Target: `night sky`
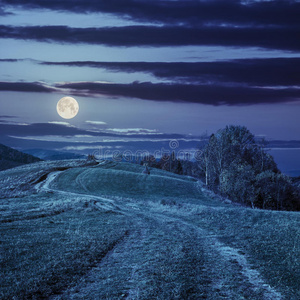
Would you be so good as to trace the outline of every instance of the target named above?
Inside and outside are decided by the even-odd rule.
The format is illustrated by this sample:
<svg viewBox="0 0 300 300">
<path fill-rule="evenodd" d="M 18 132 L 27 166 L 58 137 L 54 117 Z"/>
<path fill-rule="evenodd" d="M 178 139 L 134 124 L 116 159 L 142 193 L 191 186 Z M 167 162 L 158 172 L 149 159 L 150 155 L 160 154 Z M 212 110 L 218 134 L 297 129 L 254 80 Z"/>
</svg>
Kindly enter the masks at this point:
<svg viewBox="0 0 300 300">
<path fill-rule="evenodd" d="M 124 150 L 131 140 L 138 146 L 143 142 L 155 143 L 177 138 L 188 148 L 205 132 L 210 134 L 227 125 L 245 125 L 254 134 L 269 139 L 300 140 L 300 1 L 250 1 L 227 0 L 222 1 L 170 0 L 111 0 L 107 1 L 95 0 L 5 0 L 0 2 L 0 143 L 21 149 L 42 148 L 90 152 L 101 145 L 108 148 L 117 145 Z M 69 120 L 62 119 L 56 112 L 56 104 L 63 96 L 72 96 L 78 101 L 80 108 L 77 116 Z"/>
</svg>

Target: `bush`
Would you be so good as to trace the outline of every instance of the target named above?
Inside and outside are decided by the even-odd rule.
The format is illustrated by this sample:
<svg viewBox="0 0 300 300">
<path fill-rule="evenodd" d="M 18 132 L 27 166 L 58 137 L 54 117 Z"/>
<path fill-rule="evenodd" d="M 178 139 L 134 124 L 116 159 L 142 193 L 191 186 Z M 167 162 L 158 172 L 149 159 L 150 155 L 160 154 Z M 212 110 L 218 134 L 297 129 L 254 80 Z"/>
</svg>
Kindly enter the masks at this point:
<svg viewBox="0 0 300 300">
<path fill-rule="evenodd" d="M 264 208 L 280 210 L 300 210 L 299 201 L 299 196 L 298 192 L 292 184 L 290 180 L 285 174 L 275 173 L 269 170 L 261 173 L 256 176 L 256 183 L 255 181 L 256 189 L 256 196 L 259 207 Z"/>
</svg>

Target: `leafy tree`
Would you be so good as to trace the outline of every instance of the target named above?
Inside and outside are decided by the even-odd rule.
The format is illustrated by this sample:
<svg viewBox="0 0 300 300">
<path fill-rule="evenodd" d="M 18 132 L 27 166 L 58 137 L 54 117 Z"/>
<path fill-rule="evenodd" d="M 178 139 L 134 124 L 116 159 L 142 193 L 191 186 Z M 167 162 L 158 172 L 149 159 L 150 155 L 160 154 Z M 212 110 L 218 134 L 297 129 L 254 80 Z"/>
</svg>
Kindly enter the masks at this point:
<svg viewBox="0 0 300 300">
<path fill-rule="evenodd" d="M 197 157 L 197 162 L 199 167 L 205 175 L 205 182 L 208 187 L 220 193 L 229 197 L 233 200 L 255 207 L 281 210 L 284 209 L 300 209 L 299 192 L 291 183 L 288 177 L 280 173 L 272 156 L 265 152 L 265 143 L 262 141 L 256 142 L 253 134 L 244 126 L 226 126 L 224 129 L 218 130 L 216 134 L 212 134 L 206 145 L 199 149 Z"/>
<path fill-rule="evenodd" d="M 225 195 L 230 197 L 234 201 L 243 203 L 247 205 L 251 205 L 252 209 L 256 207 L 255 186 L 254 187 L 255 177 L 255 173 L 251 165 L 245 163 L 241 161 L 235 161 L 235 163 L 231 164 L 229 168 L 225 170 L 221 175 L 220 187 L 220 192 Z"/>
<path fill-rule="evenodd" d="M 247 153 L 255 142 L 253 136 L 246 127 L 240 126 L 226 126 L 226 128 L 219 130 L 216 134 L 212 134 L 206 146 L 201 151 L 198 162 L 199 166 L 204 172 L 206 185 L 214 189 L 221 183 L 221 175 L 230 168 L 231 164 L 234 164 L 237 159 L 248 163 L 245 157 L 250 155 Z"/>
</svg>

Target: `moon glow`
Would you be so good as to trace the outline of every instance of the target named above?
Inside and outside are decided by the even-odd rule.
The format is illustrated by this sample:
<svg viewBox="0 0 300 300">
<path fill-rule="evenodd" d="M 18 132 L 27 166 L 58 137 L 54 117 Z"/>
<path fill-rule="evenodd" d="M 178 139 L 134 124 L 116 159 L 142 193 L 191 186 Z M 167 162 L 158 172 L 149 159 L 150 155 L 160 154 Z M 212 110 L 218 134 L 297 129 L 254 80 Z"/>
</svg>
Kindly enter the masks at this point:
<svg viewBox="0 0 300 300">
<path fill-rule="evenodd" d="M 58 113 L 61 117 L 65 119 L 69 119 L 74 118 L 77 114 L 79 110 L 79 106 L 77 101 L 74 98 L 67 96 L 62 98 L 58 101 L 56 108 Z"/>
</svg>

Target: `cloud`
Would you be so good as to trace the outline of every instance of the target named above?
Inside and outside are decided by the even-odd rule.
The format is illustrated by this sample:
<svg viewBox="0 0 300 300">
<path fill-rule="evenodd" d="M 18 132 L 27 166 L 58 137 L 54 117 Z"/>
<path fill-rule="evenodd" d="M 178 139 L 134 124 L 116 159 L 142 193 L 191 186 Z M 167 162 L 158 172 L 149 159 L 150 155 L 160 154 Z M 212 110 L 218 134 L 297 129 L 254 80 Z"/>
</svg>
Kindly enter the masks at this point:
<svg viewBox="0 0 300 300">
<path fill-rule="evenodd" d="M 50 87 L 43 83 L 39 82 L 0 82 L 0 91 L 8 91 L 27 92 L 54 92 L 55 90 L 55 88 Z"/>
<path fill-rule="evenodd" d="M 0 119 L 6 119 L 9 118 L 7 119 L 15 118 L 19 118 L 17 116 L 7 115 L 0 115 Z"/>
<path fill-rule="evenodd" d="M 16 62 L 23 61 L 23 59 L 0 59 L 0 62 Z"/>
<path fill-rule="evenodd" d="M 209 85 L 170 83 L 160 83 L 154 84 L 150 82 L 134 82 L 130 84 L 105 84 L 94 82 L 69 83 L 56 85 L 59 89 L 69 89 L 71 92 L 78 93 L 82 92 L 91 95 L 99 95 L 116 96 L 142 99 L 147 100 L 164 101 L 185 102 L 206 104 L 215 105 L 244 105 L 264 103 L 276 103 L 294 101 L 299 101 L 300 97 L 300 89 L 294 88 L 285 88 L 279 89 L 242 86 Z"/>
<path fill-rule="evenodd" d="M 7 38 L 27 40 L 33 40 L 41 42 L 51 42 L 75 44 L 79 43 L 84 44 L 107 45 L 105 46 L 126 47 L 144 46 L 153 47 L 177 46 L 198 45 L 227 46 L 246 47 L 260 47 L 296 51 L 300 50 L 300 40 L 296 38 L 300 33 L 298 28 L 274 27 L 264 27 L 254 28 L 246 27 L 206 26 L 199 28 L 194 28 L 178 26 L 135 26 L 115 27 L 93 28 L 73 28 L 65 26 L 41 26 L 17 27 L 0 25 L 0 38 Z"/>
<path fill-rule="evenodd" d="M 113 0 L 109 1 L 105 0 L 78 0 L 74 1 L 48 0 L 2 0 L 2 3 L 12 6 L 20 6 L 27 9 L 41 8 L 59 11 L 65 11 L 77 13 L 88 13 L 99 12 L 112 14 L 133 20 L 143 22 L 156 22 L 160 24 L 180 24 L 194 26 L 209 23 L 225 24 L 256 25 L 268 25 L 295 26 L 300 24 L 299 16 L 300 14 L 300 3 L 297 1 L 286 0 L 286 1 L 275 0 L 271 1 L 250 1 L 226 0 L 215 0 L 205 1 L 194 0 L 160 1 L 138 0 Z"/>
<path fill-rule="evenodd" d="M 265 103 L 279 103 L 300 101 L 300 88 L 288 87 L 283 88 L 275 87 L 252 87 L 245 85 L 239 85 L 233 84 L 229 85 L 215 84 L 199 84 L 173 83 L 134 82 L 127 84 L 91 82 L 74 82 L 57 84 L 53 87 L 44 86 L 40 83 L 6 83 L 0 82 L 0 90 L 5 90 L 21 92 L 58 92 L 91 97 L 95 97 L 101 95 L 105 95 L 111 97 L 118 97 L 135 98 L 144 100 L 163 101 L 180 102 L 195 103 L 213 105 L 247 105 Z M 50 124 L 54 126 L 59 124 Z M 69 127 L 63 126 L 65 129 Z"/>
<path fill-rule="evenodd" d="M 0 124 L 0 136 L 8 135 L 11 136 L 45 136 L 43 135 L 52 136 L 60 135 L 63 136 L 72 136 L 82 134 L 86 134 L 86 131 L 72 126 L 67 126 L 58 122 L 54 123 L 48 122 L 50 123 L 41 123 L 27 124 L 23 126 L 15 124 Z"/>
<path fill-rule="evenodd" d="M 50 121 L 47 123 L 52 124 L 60 125 L 70 127 L 74 127 L 74 126 L 67 122 L 59 121 Z"/>
<path fill-rule="evenodd" d="M 88 121 L 84 121 L 87 123 L 93 125 L 107 125 L 107 123 L 102 121 L 94 121 L 86 120 Z"/>
<path fill-rule="evenodd" d="M 12 125 L 19 126 L 27 126 L 30 124 L 22 122 L 8 121 L 4 120 L 0 120 L 0 124 Z"/>
<path fill-rule="evenodd" d="M 120 149 L 124 147 L 122 146 L 109 146 L 97 145 L 93 146 L 87 145 L 85 146 L 68 146 L 63 148 L 62 150 L 73 151 L 93 150 L 108 149 Z"/>
<path fill-rule="evenodd" d="M 119 139 L 125 137 L 131 139 L 139 138 L 137 139 L 148 138 L 149 132 L 152 132 L 151 139 L 161 139 L 163 134 L 156 132 L 155 134 L 154 130 L 141 129 L 137 128 L 133 129 L 121 129 L 111 130 L 111 132 L 103 131 L 97 131 L 97 132 L 66 125 L 65 122 L 49 122 L 47 123 L 19 124 L 4 124 L 0 123 L 0 138 L 7 136 L 24 139 L 39 140 L 58 141 L 60 136 L 60 141 L 66 141 L 66 138 L 73 139 L 73 143 L 84 142 L 88 144 L 92 142 L 100 142 L 107 138 L 114 139 Z M 169 139 L 175 139 L 184 138 L 185 136 L 177 134 L 164 134 L 162 138 Z M 127 135 L 129 131 L 131 134 Z"/>
<path fill-rule="evenodd" d="M 158 78 L 164 78 L 189 82 L 200 82 L 204 83 L 221 82 L 231 82 L 246 83 L 250 85 L 257 85 L 262 86 L 266 85 L 273 86 L 277 85 L 282 86 L 299 85 L 300 69 L 300 58 L 268 58 L 266 59 L 245 59 L 224 61 L 204 62 L 113 62 L 85 61 L 53 62 L 40 62 L 40 64 L 47 65 L 54 65 L 74 67 L 81 67 L 102 68 L 110 71 L 131 73 L 134 72 L 142 72 L 151 74 Z"/>
<path fill-rule="evenodd" d="M 0 7 L 0 16 L 14 15 L 13 14 L 13 13 L 7 11 L 2 7 Z M 2 6 L 2 3 L 1 4 Z"/>
<path fill-rule="evenodd" d="M 177 134 L 167 134 L 159 133 L 155 134 L 153 129 L 134 128 L 116 129 L 110 133 L 104 132 L 94 132 L 74 127 L 69 127 L 63 124 L 49 123 L 30 124 L 26 126 L 11 124 L 0 124 L 0 143 L 6 144 L 10 146 L 15 147 L 22 145 L 22 149 L 55 149 L 65 147 L 69 150 L 76 150 L 80 151 L 110 149 L 119 149 L 123 148 L 127 150 L 146 149 L 158 150 L 162 147 L 169 150 L 169 144 L 171 140 L 177 140 L 180 144 L 185 145 L 197 144 L 201 138 L 196 136 L 189 136 Z M 133 133 L 128 135 L 128 131 Z M 153 131 L 153 135 L 148 133 Z"/>
<path fill-rule="evenodd" d="M 161 134 L 163 133 L 159 133 L 157 130 L 153 129 L 135 128 L 108 128 L 106 131 L 108 132 L 124 134 L 125 135 L 139 135 L 141 134 L 146 135 L 144 134 L 150 135 L 154 135 Z"/>
</svg>

